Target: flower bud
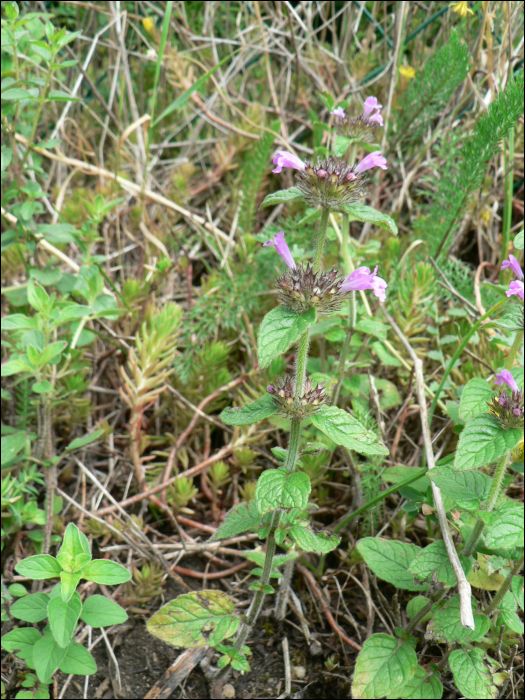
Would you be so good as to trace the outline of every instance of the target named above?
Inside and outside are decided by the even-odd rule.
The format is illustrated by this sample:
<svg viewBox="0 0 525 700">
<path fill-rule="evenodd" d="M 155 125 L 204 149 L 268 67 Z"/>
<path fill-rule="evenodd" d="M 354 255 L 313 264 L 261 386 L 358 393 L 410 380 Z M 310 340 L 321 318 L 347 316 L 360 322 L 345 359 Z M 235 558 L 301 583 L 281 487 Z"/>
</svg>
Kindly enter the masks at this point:
<svg viewBox="0 0 525 700">
<path fill-rule="evenodd" d="M 280 413 L 288 417 L 301 418 L 318 412 L 321 407 L 329 403 L 329 397 L 324 386 L 318 384 L 314 389 L 311 380 L 306 380 L 304 388 L 303 395 L 296 401 L 295 394 L 295 382 L 293 378 L 286 374 L 285 376 L 277 379 L 277 388 L 273 385 L 269 385 L 267 390 L 273 397 L 279 409 Z"/>
<path fill-rule="evenodd" d="M 327 208 L 333 211 L 344 211 L 344 206 L 360 201 L 365 196 L 367 179 L 364 171 L 360 171 L 358 165 L 350 167 L 346 161 L 332 157 L 322 159 L 318 159 L 316 165 L 307 163 L 305 169 L 297 172 L 296 179 L 297 186 L 302 193 L 305 201 L 308 205 L 318 208 Z"/>
<path fill-rule="evenodd" d="M 499 395 L 493 396 L 492 401 L 488 404 L 490 413 L 498 420 L 502 428 L 506 430 L 513 429 L 519 429 L 523 430 L 524 424 L 524 396 L 522 391 L 518 389 L 515 391 L 502 390 Z"/>
<path fill-rule="evenodd" d="M 279 294 L 279 299 L 282 304 L 298 313 L 302 313 L 314 307 L 319 314 L 329 314 L 340 309 L 346 294 L 345 290 L 341 291 L 343 280 L 335 268 L 314 273 L 312 264 L 301 265 L 291 268 L 275 281 Z"/>
</svg>

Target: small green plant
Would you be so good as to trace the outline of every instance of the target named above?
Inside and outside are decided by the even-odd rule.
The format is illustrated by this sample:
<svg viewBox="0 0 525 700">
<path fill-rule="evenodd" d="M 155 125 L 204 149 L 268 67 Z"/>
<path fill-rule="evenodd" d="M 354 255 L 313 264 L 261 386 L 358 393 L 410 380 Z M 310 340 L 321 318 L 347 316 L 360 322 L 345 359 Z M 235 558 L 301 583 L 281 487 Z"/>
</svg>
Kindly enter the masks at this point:
<svg viewBox="0 0 525 700">
<path fill-rule="evenodd" d="M 48 554 L 36 555 L 20 561 L 14 568 L 18 574 L 37 581 L 60 578 L 59 582 L 47 593 L 41 592 L 29 594 L 20 586 L 12 593 L 19 598 L 10 606 L 9 613 L 15 619 L 29 623 L 34 626 L 16 628 L 2 637 L 2 649 L 25 661 L 28 668 L 34 669 L 40 685 L 31 676 L 32 687 L 50 684 L 57 668 L 67 674 L 90 675 L 96 673 L 97 668 L 95 660 L 89 651 L 73 638 L 79 621 L 94 628 L 106 627 L 127 621 L 127 614 L 122 607 L 105 596 L 96 594 L 82 600 L 76 588 L 82 579 L 104 585 L 117 585 L 130 581 L 131 575 L 121 564 L 103 559 L 93 561 L 87 537 L 71 522 L 65 531 L 61 547 L 56 558 Z M 34 624 L 47 621 L 42 633 Z M 39 696 L 18 694 L 17 698 Z"/>
</svg>

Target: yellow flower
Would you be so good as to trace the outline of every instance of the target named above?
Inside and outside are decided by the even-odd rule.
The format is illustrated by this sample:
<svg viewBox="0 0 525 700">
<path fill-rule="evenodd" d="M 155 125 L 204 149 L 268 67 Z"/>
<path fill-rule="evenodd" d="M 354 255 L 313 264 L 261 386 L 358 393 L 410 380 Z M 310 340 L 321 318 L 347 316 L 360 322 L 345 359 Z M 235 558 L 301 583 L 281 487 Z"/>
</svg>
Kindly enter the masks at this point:
<svg viewBox="0 0 525 700">
<path fill-rule="evenodd" d="M 463 18 L 467 17 L 467 13 L 474 14 L 473 10 L 468 7 L 468 2 L 464 1 L 460 1 L 458 2 L 454 2 L 450 3 L 450 7 L 452 8 L 454 12 L 458 14 Z"/>
<path fill-rule="evenodd" d="M 154 28 L 154 22 L 153 18 L 149 17 L 145 17 L 142 21 L 143 26 L 146 31 L 151 34 Z"/>
<path fill-rule="evenodd" d="M 415 69 L 413 67 L 407 66 L 400 66 L 399 69 L 399 73 L 404 77 L 410 80 L 411 79 L 415 77 L 416 73 Z"/>
</svg>

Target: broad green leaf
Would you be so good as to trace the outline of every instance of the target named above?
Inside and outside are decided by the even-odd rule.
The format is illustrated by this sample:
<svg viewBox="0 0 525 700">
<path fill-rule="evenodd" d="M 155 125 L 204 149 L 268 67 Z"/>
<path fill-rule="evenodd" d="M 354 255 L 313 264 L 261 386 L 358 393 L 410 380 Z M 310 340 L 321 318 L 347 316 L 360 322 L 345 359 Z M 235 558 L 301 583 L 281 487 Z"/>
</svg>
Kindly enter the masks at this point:
<svg viewBox="0 0 525 700">
<path fill-rule="evenodd" d="M 270 394 L 265 394 L 252 404 L 246 404 L 240 408 L 236 408 L 228 407 L 223 410 L 220 417 L 223 422 L 228 425 L 245 425 L 257 422 L 278 413 L 278 408 L 273 398 Z"/>
<path fill-rule="evenodd" d="M 344 208 L 349 217 L 350 221 L 369 222 L 389 231 L 392 235 L 397 236 L 398 230 L 396 222 L 389 216 L 369 206 L 359 203 L 355 203 L 350 205 L 345 205 Z"/>
<path fill-rule="evenodd" d="M 79 449 L 97 440 L 104 434 L 104 430 L 96 430 L 94 432 L 74 440 L 67 446 L 66 451 L 70 452 L 74 450 Z"/>
<path fill-rule="evenodd" d="M 8 587 L 8 593 L 13 596 L 19 598 L 28 595 L 27 589 L 21 584 L 16 583 L 12 584 Z"/>
<path fill-rule="evenodd" d="M 38 326 L 38 321 L 36 317 L 29 317 L 22 314 L 12 314 L 1 319 L 1 331 L 12 330 L 17 330 L 36 329 Z"/>
<path fill-rule="evenodd" d="M 356 547 L 371 570 L 380 578 L 401 589 L 421 592 L 427 589 L 428 585 L 415 585 L 414 575 L 410 573 L 409 568 L 414 558 L 422 551 L 420 547 L 412 544 L 394 540 L 389 540 L 381 538 L 368 537 L 359 540 Z"/>
<path fill-rule="evenodd" d="M 89 562 L 83 570 L 82 577 L 90 581 L 97 583 L 109 585 L 116 585 L 130 581 L 131 575 L 128 570 L 120 564 L 112 561 L 100 559 Z"/>
<path fill-rule="evenodd" d="M 464 507 L 468 509 L 477 508 L 485 500 L 491 485 L 491 478 L 486 474 L 476 471 L 472 471 L 456 472 L 451 468 L 447 466 L 440 466 L 429 471 L 429 476 L 435 484 L 439 487 L 443 494 L 453 499 L 460 507 Z"/>
<path fill-rule="evenodd" d="M 40 360 L 40 364 L 41 366 L 51 362 L 60 355 L 67 345 L 67 341 L 58 341 L 45 347 L 41 355 Z"/>
<path fill-rule="evenodd" d="M 71 572 L 63 570 L 60 575 L 61 581 L 61 597 L 63 602 L 69 601 L 76 591 L 77 586 L 80 580 L 83 576 L 83 572 L 79 571 Z"/>
<path fill-rule="evenodd" d="M 36 311 L 45 311 L 49 301 L 49 296 L 42 286 L 35 284 L 34 280 L 30 279 L 27 284 L 28 302 Z"/>
<path fill-rule="evenodd" d="M 523 577 L 519 576 L 513 576 L 511 583 L 511 590 L 520 608 L 524 611 L 524 581 Z"/>
<path fill-rule="evenodd" d="M 60 664 L 67 652 L 67 648 L 60 647 L 55 639 L 51 636 L 45 636 L 36 642 L 33 648 L 33 660 L 35 669 L 39 679 L 42 682 L 48 682 Z"/>
<path fill-rule="evenodd" d="M 408 617 L 412 619 L 429 603 L 429 599 L 422 595 L 418 595 L 411 599 L 408 603 L 406 609 Z M 427 621 L 432 618 L 432 613 L 430 612 L 422 619 L 421 623 Z"/>
<path fill-rule="evenodd" d="M 513 244 L 516 249 L 519 250 L 523 250 L 524 248 L 524 231 L 523 229 L 515 236 Z"/>
<path fill-rule="evenodd" d="M 2 636 L 1 641 L 2 648 L 9 653 L 15 653 L 17 657 L 25 661 L 29 668 L 34 668 L 33 657 L 33 652 L 34 644 L 43 637 L 38 630 L 32 627 L 16 629 Z"/>
<path fill-rule="evenodd" d="M 296 343 L 300 337 L 316 320 L 316 309 L 310 309 L 300 315 L 282 305 L 274 308 L 263 319 L 259 328 L 258 339 L 258 356 L 260 368 L 266 369 L 274 359 L 288 350 L 290 346 Z"/>
<path fill-rule="evenodd" d="M 60 554 L 67 553 L 73 560 L 77 555 L 84 554 L 91 555 L 89 545 L 87 538 L 78 528 L 74 523 L 69 523 L 65 531 L 62 544 L 60 548 Z"/>
<path fill-rule="evenodd" d="M 380 442 L 376 433 L 366 428 L 355 418 L 345 411 L 334 406 L 323 406 L 318 412 L 312 416 L 312 423 L 338 445 L 342 445 L 363 455 L 388 455 L 388 449 Z"/>
<path fill-rule="evenodd" d="M 27 372 L 34 372 L 33 367 L 30 365 L 25 356 L 24 357 L 11 360 L 5 364 L 1 368 L 1 377 L 10 376 L 18 373 Z"/>
<path fill-rule="evenodd" d="M 338 536 L 323 532 L 315 532 L 308 527 L 304 527 L 297 525 L 293 525 L 289 531 L 289 533 L 292 538 L 302 550 L 309 552 L 313 551 L 322 554 L 330 552 L 338 546 L 341 540 Z"/>
<path fill-rule="evenodd" d="M 488 414 L 477 416 L 470 421 L 463 430 L 460 435 L 457 447 L 454 468 L 457 472 L 484 466 L 491 464 L 517 445 L 522 437 L 522 431 L 518 429 L 504 430 L 495 417 Z"/>
<path fill-rule="evenodd" d="M 81 644 L 73 640 L 67 648 L 67 653 L 61 661 L 59 665 L 60 671 L 65 674 L 86 675 L 91 675 L 97 673 L 97 665 L 91 653 Z"/>
<path fill-rule="evenodd" d="M 10 609 L 10 614 L 16 618 L 31 623 L 36 623 L 43 620 L 47 617 L 47 609 L 49 598 L 50 597 L 46 594 L 40 592 L 25 596 L 14 602 Z"/>
<path fill-rule="evenodd" d="M 218 590 L 202 590 L 179 596 L 170 602 L 153 615 L 147 623 L 147 630 L 155 636 L 172 645 L 187 648 L 192 648 L 208 645 L 213 646 L 234 635 L 239 627 L 239 618 L 235 615 L 233 603 L 226 594 Z"/>
<path fill-rule="evenodd" d="M 289 472 L 282 467 L 275 469 L 269 469 L 263 472 L 258 481 L 255 492 L 255 501 L 260 515 L 281 508 L 298 508 L 302 510 L 306 507 L 311 489 L 309 477 L 303 472 Z"/>
<path fill-rule="evenodd" d="M 496 514 L 496 519 L 485 538 L 486 546 L 490 548 L 503 548 L 508 549 L 518 546 L 523 546 L 524 530 L 523 520 L 524 518 L 524 504 L 513 501 L 507 501 L 498 507 Z"/>
<path fill-rule="evenodd" d="M 451 652 L 449 659 L 449 665 L 453 675 L 455 684 L 461 695 L 468 699 L 477 700 L 489 700 L 498 696 L 498 688 L 493 684 L 491 675 L 484 663 L 484 651 L 478 646 L 467 651 L 462 649 L 458 649 Z"/>
<path fill-rule="evenodd" d="M 474 614 L 475 629 L 472 630 L 468 628 L 462 627 L 460 619 L 460 602 L 459 595 L 455 595 L 445 603 L 439 603 L 433 606 L 434 617 L 428 624 L 425 639 L 433 639 L 444 642 L 456 642 L 464 644 L 482 639 L 490 629 L 490 620 L 487 616 L 480 614 Z M 475 602 L 472 601 L 473 610 L 475 610 Z"/>
<path fill-rule="evenodd" d="M 32 391 L 38 394 L 44 394 L 52 392 L 54 387 L 52 383 L 46 380 L 40 382 L 36 382 L 31 386 Z"/>
<path fill-rule="evenodd" d="M 504 624 L 518 634 L 523 635 L 524 633 L 524 624 L 517 614 L 517 610 L 518 604 L 513 592 L 509 591 L 505 595 L 499 605 L 500 614 L 497 623 L 500 624 Z"/>
<path fill-rule="evenodd" d="M 1 172 L 4 172 L 11 162 L 12 158 L 12 149 L 6 147 L 2 147 L 1 152 L 1 166 L 0 168 Z"/>
<path fill-rule="evenodd" d="M 74 633 L 82 608 L 82 604 L 79 593 L 75 591 L 71 598 L 67 602 L 63 601 L 61 596 L 54 597 L 49 601 L 48 610 L 48 616 L 51 630 L 56 641 L 60 647 L 65 648 L 68 646 Z"/>
<path fill-rule="evenodd" d="M 416 653 L 412 647 L 389 635 L 380 633 L 372 635 L 364 644 L 358 656 L 356 661 L 351 692 L 354 699 L 370 699 L 381 698 L 387 696 L 400 697 L 394 694 L 408 683 L 414 676 L 418 666 Z"/>
<path fill-rule="evenodd" d="M 28 439 L 26 432 L 16 432 L 9 435 L 2 436 L 1 443 L 1 467 L 12 461 L 27 443 Z"/>
<path fill-rule="evenodd" d="M 437 540 L 426 547 L 413 559 L 408 570 L 420 580 L 424 581 L 435 572 L 438 581 L 443 583 L 448 587 L 454 586 L 457 582 L 443 540 Z M 464 558 L 459 558 L 467 576 L 470 571 L 471 565 L 469 560 Z"/>
<path fill-rule="evenodd" d="M 232 508 L 228 513 L 224 521 L 211 538 L 211 541 L 230 538 L 257 527 L 261 526 L 261 516 L 259 515 L 255 501 L 252 500 L 247 503 L 242 503 Z"/>
<path fill-rule="evenodd" d="M 280 190 L 266 196 L 262 203 L 260 208 L 265 208 L 265 207 L 297 200 L 303 198 L 302 192 L 296 187 L 292 187 L 285 190 Z"/>
<path fill-rule="evenodd" d="M 358 138 L 350 138 L 337 134 L 334 140 L 334 153 L 337 158 L 342 158 L 351 144 L 360 142 Z"/>
<path fill-rule="evenodd" d="M 125 622 L 128 618 L 126 611 L 118 604 L 105 596 L 96 594 L 86 599 L 83 606 L 81 615 L 80 616 L 83 622 L 95 628 L 105 627 L 118 624 Z"/>
<path fill-rule="evenodd" d="M 48 95 L 48 101 L 69 102 L 82 102 L 81 98 L 77 98 L 72 96 L 65 91 L 61 90 L 56 90 L 54 91 L 50 91 Z"/>
<path fill-rule="evenodd" d="M 20 88 L 11 88 L 6 90 L 1 93 L 1 99 L 9 101 L 32 100 L 38 95 L 38 91 L 32 90 L 27 90 Z"/>
<path fill-rule="evenodd" d="M 395 693 L 386 696 L 388 699 L 401 698 L 408 700 L 441 700 L 443 693 L 443 686 L 439 679 L 435 676 L 431 670 L 428 671 L 420 666 L 418 666 L 415 674 L 410 681 Z"/>
<path fill-rule="evenodd" d="M 488 412 L 488 407 L 487 403 L 491 399 L 493 392 L 487 381 L 481 378 L 474 378 L 467 383 L 462 392 L 460 404 L 460 418 L 464 421 L 468 421 L 477 416 Z"/>
<path fill-rule="evenodd" d="M 355 328 L 359 331 L 366 334 L 375 336 L 381 340 L 387 340 L 387 332 L 389 327 L 385 324 L 375 319 L 363 318 L 357 322 Z"/>
<path fill-rule="evenodd" d="M 17 573 L 23 576 L 34 579 L 39 580 L 52 578 L 60 576 L 62 569 L 60 565 L 56 559 L 50 555 L 35 555 L 21 561 L 14 567 Z"/>
</svg>

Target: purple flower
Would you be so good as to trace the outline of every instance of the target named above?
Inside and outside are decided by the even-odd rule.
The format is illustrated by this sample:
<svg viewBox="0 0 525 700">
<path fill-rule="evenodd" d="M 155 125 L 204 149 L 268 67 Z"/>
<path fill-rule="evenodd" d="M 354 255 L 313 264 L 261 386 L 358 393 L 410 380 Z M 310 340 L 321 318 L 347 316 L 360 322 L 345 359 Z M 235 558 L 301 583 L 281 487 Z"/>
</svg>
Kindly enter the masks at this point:
<svg viewBox="0 0 525 700">
<path fill-rule="evenodd" d="M 289 248 L 287 244 L 284 240 L 284 232 L 280 232 L 275 235 L 273 241 L 269 240 L 264 243 L 263 247 L 275 246 L 277 252 L 282 258 L 286 264 L 289 268 L 294 269 L 297 267 Z"/>
<path fill-rule="evenodd" d="M 364 103 L 364 110 L 363 114 L 364 118 L 368 118 L 372 113 L 375 109 L 379 111 L 382 107 L 382 105 L 378 104 L 378 101 L 376 97 L 368 97 Z"/>
<path fill-rule="evenodd" d="M 514 392 L 520 391 L 514 378 L 509 370 L 504 369 L 500 372 L 496 374 L 496 378 L 495 383 L 497 385 L 501 385 L 505 384 Z"/>
<path fill-rule="evenodd" d="M 520 280 L 510 282 L 509 288 L 506 292 L 507 297 L 511 298 L 510 297 L 514 295 L 518 295 L 524 301 L 524 282 Z"/>
<path fill-rule="evenodd" d="M 375 167 L 378 167 L 384 170 L 388 169 L 387 164 L 386 158 L 381 155 L 381 151 L 377 151 L 372 153 L 367 156 L 357 165 L 355 169 L 355 173 L 360 173 L 368 170 Z"/>
<path fill-rule="evenodd" d="M 383 125 L 383 118 L 379 112 L 377 112 L 371 116 L 368 121 L 371 122 L 376 122 L 381 128 Z"/>
<path fill-rule="evenodd" d="M 341 292 L 355 291 L 360 290 L 367 290 L 371 289 L 381 302 L 386 301 L 386 295 L 385 291 L 388 286 L 384 279 L 377 277 L 378 266 L 376 266 L 374 272 L 370 273 L 369 267 L 360 267 L 350 274 L 344 281 L 340 288 Z"/>
<path fill-rule="evenodd" d="M 276 173 L 280 173 L 283 167 L 288 167 L 300 170 L 304 170 L 305 166 L 304 162 L 296 156 L 286 151 L 277 151 L 276 155 L 273 160 L 273 162 L 277 167 L 271 172 Z"/>
<path fill-rule="evenodd" d="M 514 273 L 520 280 L 524 280 L 524 275 L 519 263 L 515 257 L 511 254 L 509 254 L 509 260 L 503 261 L 501 268 L 502 270 L 510 267 Z"/>
<path fill-rule="evenodd" d="M 343 108 L 341 107 L 337 107 L 335 110 L 330 113 L 331 114 L 342 119 L 346 118 L 345 117 L 345 112 Z"/>
</svg>

